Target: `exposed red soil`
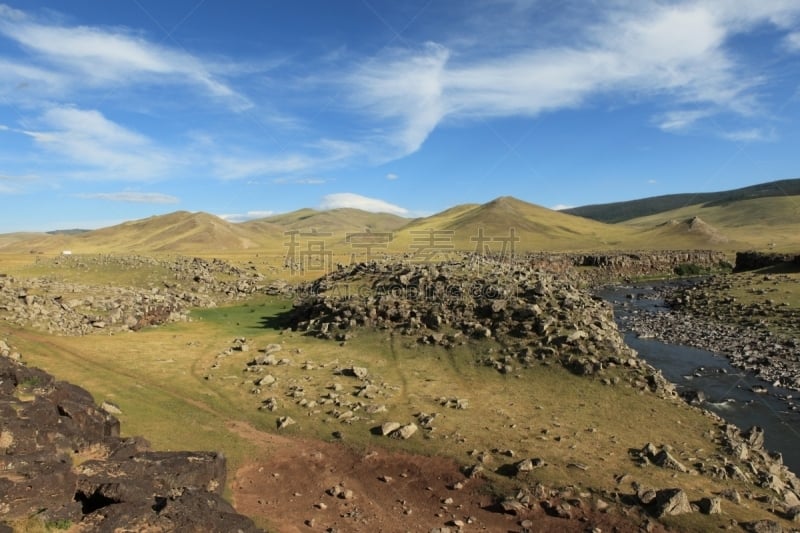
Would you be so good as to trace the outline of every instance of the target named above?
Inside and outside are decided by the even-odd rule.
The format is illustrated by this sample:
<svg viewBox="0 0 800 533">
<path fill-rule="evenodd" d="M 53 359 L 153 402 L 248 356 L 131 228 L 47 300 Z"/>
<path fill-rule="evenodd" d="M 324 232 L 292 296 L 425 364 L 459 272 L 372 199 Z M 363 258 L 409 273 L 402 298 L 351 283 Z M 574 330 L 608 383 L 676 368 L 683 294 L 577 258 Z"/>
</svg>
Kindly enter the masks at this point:
<svg viewBox="0 0 800 533">
<path fill-rule="evenodd" d="M 284 533 L 303 533 L 317 531 L 360 532 L 427 532 L 434 528 L 449 527 L 454 531 L 520 532 L 525 530 L 550 532 L 591 531 L 596 527 L 603 531 L 638 531 L 642 518 L 625 516 L 616 511 L 602 513 L 590 508 L 588 503 L 574 512 L 574 518 L 569 520 L 550 516 L 539 506 L 524 516 L 519 516 L 497 512 L 494 500 L 482 479 L 467 480 L 460 472 L 456 463 L 449 459 L 393 452 L 377 448 L 360 453 L 342 444 L 277 435 L 259 431 L 243 422 L 231 422 L 228 429 L 256 444 L 264 452 L 237 470 L 232 480 L 233 503 L 239 512 L 256 519 L 265 519 L 271 529 Z M 345 498 L 328 494 L 335 486 L 352 492 L 352 497 Z M 657 524 L 650 524 L 655 532 L 663 529 Z M 461 529 L 454 525 L 456 520 L 464 523 Z M 459 482 L 464 486 L 459 489 L 453 487 Z"/>
</svg>

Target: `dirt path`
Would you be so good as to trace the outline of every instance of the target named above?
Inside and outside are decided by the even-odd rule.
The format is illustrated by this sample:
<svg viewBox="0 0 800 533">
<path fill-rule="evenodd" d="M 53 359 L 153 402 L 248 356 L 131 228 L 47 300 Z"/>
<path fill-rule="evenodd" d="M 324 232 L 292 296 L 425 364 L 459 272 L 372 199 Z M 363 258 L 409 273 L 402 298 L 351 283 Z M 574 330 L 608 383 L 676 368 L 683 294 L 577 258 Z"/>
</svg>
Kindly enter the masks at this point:
<svg viewBox="0 0 800 533">
<path fill-rule="evenodd" d="M 590 509 L 580 510 L 572 520 L 551 517 L 539 508 L 522 517 L 491 511 L 493 500 L 483 480 L 465 480 L 454 462 L 444 458 L 420 456 L 375 449 L 360 454 L 341 444 L 276 435 L 259 431 L 244 422 L 232 422 L 227 425 L 229 430 L 255 444 L 263 453 L 240 468 L 231 481 L 234 503 L 238 511 L 249 516 L 266 519 L 274 530 L 284 533 L 303 533 L 317 531 L 358 532 L 427 532 L 434 528 L 451 527 L 453 531 L 522 532 L 524 519 L 531 531 L 591 531 L 596 525 L 603 531 L 636 531 L 638 525 L 615 513 L 599 513 Z M 334 496 L 329 493 L 334 486 L 352 492 L 352 496 Z M 460 530 L 456 525 L 460 521 L 463 525 Z M 464 488 L 454 488 L 459 482 Z"/>
</svg>

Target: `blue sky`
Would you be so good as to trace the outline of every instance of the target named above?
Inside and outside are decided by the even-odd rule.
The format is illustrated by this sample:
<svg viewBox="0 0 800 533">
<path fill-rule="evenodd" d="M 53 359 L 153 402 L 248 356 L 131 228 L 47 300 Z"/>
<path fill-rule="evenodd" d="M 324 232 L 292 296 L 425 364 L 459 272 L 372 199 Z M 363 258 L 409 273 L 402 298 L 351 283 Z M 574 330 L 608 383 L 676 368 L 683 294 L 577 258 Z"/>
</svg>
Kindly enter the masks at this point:
<svg viewBox="0 0 800 533">
<path fill-rule="evenodd" d="M 484 202 L 505 194 L 548 207 L 606 202 L 680 192 L 721 190 L 799 176 L 800 1 L 792 0 L 581 1 L 525 0 L 296 1 L 134 0 L 0 1 L 0 232 L 99 227 L 177 210 L 204 211 L 238 221 L 301 208 L 356 207 L 413 216 L 429 214 L 462 202 Z"/>
</svg>

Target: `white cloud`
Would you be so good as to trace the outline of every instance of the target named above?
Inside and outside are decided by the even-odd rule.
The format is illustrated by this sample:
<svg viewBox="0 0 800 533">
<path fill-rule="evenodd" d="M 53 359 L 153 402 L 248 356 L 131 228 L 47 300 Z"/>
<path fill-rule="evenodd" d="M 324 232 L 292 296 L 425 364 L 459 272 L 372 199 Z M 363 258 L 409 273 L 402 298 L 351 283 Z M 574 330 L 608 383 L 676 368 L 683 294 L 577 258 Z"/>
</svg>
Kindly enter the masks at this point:
<svg viewBox="0 0 800 533">
<path fill-rule="evenodd" d="M 387 173 L 385 177 L 385 179 L 392 181 L 396 180 L 400 177 L 397 174 L 393 173 Z"/>
<path fill-rule="evenodd" d="M 140 203 L 165 204 L 172 204 L 179 203 L 179 198 L 171 195 L 156 193 L 144 193 L 140 192 L 122 191 L 124 192 L 104 193 L 86 193 L 76 194 L 77 197 L 87 199 L 94 199 L 123 202 Z"/>
<path fill-rule="evenodd" d="M 214 174 L 223 179 L 237 179 L 263 176 L 286 175 L 292 175 L 309 172 L 337 165 L 349 159 L 361 151 L 361 147 L 354 143 L 329 139 L 323 139 L 312 143 L 306 143 L 303 147 L 305 151 L 288 151 L 282 154 L 266 156 L 259 156 L 248 153 L 220 156 L 213 158 Z M 273 180 L 277 183 L 288 183 L 319 184 L 324 182 L 316 178 L 291 178 L 283 176 Z"/>
<path fill-rule="evenodd" d="M 30 61 L 16 63 L 6 62 L 5 68 L 15 70 L 23 80 L 46 81 L 52 85 L 99 86 L 128 86 L 134 82 L 149 84 L 193 84 L 237 110 L 249 109 L 254 104 L 238 93 L 211 71 L 213 64 L 205 62 L 181 49 L 173 48 L 151 42 L 141 36 L 119 28 L 107 28 L 39 23 L 22 12 L 5 8 L 0 11 L 0 33 L 13 40 L 26 49 L 34 60 L 48 65 L 29 67 Z"/>
<path fill-rule="evenodd" d="M 450 53 L 445 47 L 429 42 L 420 52 L 410 54 L 395 50 L 374 62 L 364 64 L 346 80 L 351 90 L 351 105 L 356 109 L 370 112 L 374 116 L 389 123 L 389 131 L 374 134 L 389 145 L 395 157 L 415 152 L 446 114 L 442 94 L 444 87 L 444 68 Z"/>
<path fill-rule="evenodd" d="M 13 8 L 4 4 L 0 4 L 0 18 L 4 18 L 11 21 L 17 22 L 24 21 L 26 17 L 25 13 L 19 10 Z"/>
<path fill-rule="evenodd" d="M 230 222 L 235 223 L 264 218 L 274 215 L 274 211 L 264 210 L 252 210 L 245 213 L 233 214 L 227 214 L 217 215 L 218 217 Z"/>
<path fill-rule="evenodd" d="M 337 193 L 324 196 L 320 204 L 320 209 L 352 208 L 359 209 L 364 211 L 389 213 L 402 216 L 408 215 L 409 211 L 404 208 L 379 199 L 367 197 L 352 193 Z"/>
<path fill-rule="evenodd" d="M 800 32 L 795 32 L 786 36 L 784 43 L 787 49 L 793 52 L 797 52 L 800 51 Z"/>
<path fill-rule="evenodd" d="M 656 125 L 661 129 L 668 132 L 677 132 L 686 130 L 696 123 L 696 122 L 713 114 L 712 110 L 706 109 L 700 110 L 685 110 L 671 111 L 663 114 L 655 118 Z"/>
<path fill-rule="evenodd" d="M 347 78 L 353 104 L 381 125 L 374 138 L 383 138 L 403 156 L 417 150 L 434 129 L 446 120 L 515 116 L 536 116 L 545 112 L 586 105 L 594 97 L 609 93 L 637 99 L 652 97 L 673 104 L 702 106 L 708 111 L 678 111 L 665 114 L 656 124 L 666 131 L 679 131 L 712 113 L 728 113 L 753 118 L 762 108 L 753 90 L 764 81 L 750 72 L 726 46 L 732 36 L 750 31 L 765 23 L 785 25 L 800 14 L 800 2 L 739 0 L 734 7 L 719 7 L 723 3 L 700 0 L 680 3 L 614 3 L 573 40 L 573 46 L 513 47 L 505 54 L 480 56 L 473 61 L 442 45 L 430 43 L 421 49 L 392 51 L 359 68 Z"/>
<path fill-rule="evenodd" d="M 775 140 L 775 134 L 771 131 L 765 131 L 759 128 L 754 128 L 750 129 L 738 130 L 724 132 L 721 137 L 727 140 L 738 142 L 769 142 Z"/>
<path fill-rule="evenodd" d="M 549 208 L 555 211 L 560 211 L 572 208 L 576 206 L 565 204 L 557 204 Z"/>
<path fill-rule="evenodd" d="M 648 179 L 647 182 L 648 184 L 653 185 L 658 183 L 658 181 L 654 179 Z"/>
<path fill-rule="evenodd" d="M 313 185 L 318 185 L 325 184 L 328 180 L 320 178 L 277 178 L 273 180 L 273 183 L 280 184 L 290 184 Z"/>
<path fill-rule="evenodd" d="M 39 180 L 38 176 L 32 175 L 14 175 L 0 174 L 0 194 L 12 194 L 21 192 L 21 185 L 33 182 Z"/>
<path fill-rule="evenodd" d="M 237 157 L 221 156 L 214 159 L 213 163 L 215 175 L 223 179 L 239 179 L 247 177 L 281 174 L 291 174 L 309 170 L 315 166 L 315 160 L 307 155 L 299 154 L 287 154 L 282 156 L 262 157 L 255 157 L 247 156 Z"/>
<path fill-rule="evenodd" d="M 170 158 L 159 150 L 149 138 L 119 125 L 109 120 L 97 110 L 84 110 L 71 107 L 53 107 L 45 112 L 36 122 L 41 127 L 22 131 L 33 139 L 37 145 L 46 150 L 59 155 L 70 161 L 81 169 L 73 173 L 74 177 L 97 179 L 121 179 L 148 180 L 165 175 L 171 166 Z"/>
</svg>

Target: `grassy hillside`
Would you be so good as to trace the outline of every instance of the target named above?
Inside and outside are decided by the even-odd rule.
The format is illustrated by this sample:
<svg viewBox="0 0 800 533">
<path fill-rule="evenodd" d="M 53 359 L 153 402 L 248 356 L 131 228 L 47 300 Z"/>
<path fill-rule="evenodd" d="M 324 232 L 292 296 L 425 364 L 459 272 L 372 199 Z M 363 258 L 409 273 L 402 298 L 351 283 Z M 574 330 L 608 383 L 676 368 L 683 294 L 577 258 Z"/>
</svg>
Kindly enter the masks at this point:
<svg viewBox="0 0 800 533">
<path fill-rule="evenodd" d="M 17 251 L 34 252 L 43 248 L 50 249 L 54 249 L 60 246 L 63 246 L 70 240 L 63 235 L 53 235 L 45 233 L 27 232 L 17 232 L 0 235 L 0 251 Z"/>
<path fill-rule="evenodd" d="M 796 251 L 800 245 L 800 196 L 782 196 L 700 205 L 692 205 L 665 212 L 630 220 L 622 224 L 645 235 L 663 232 L 666 225 L 685 224 L 694 217 L 698 217 L 727 239 L 729 247 L 746 246 L 760 248 L 773 248 L 777 250 Z"/>
<path fill-rule="evenodd" d="M 398 249 L 423 244 L 426 238 L 425 234 L 416 232 L 436 232 L 443 241 L 448 240 L 458 250 L 473 251 L 480 243 L 482 230 L 485 245 L 493 252 L 501 252 L 504 239 L 511 239 L 512 235 L 520 240 L 516 244 L 517 251 L 613 248 L 624 246 L 625 241 L 631 237 L 632 233 L 629 228 L 616 227 L 555 211 L 511 197 L 501 197 L 485 204 L 457 206 L 432 216 L 414 221 L 401 229 L 393 246 Z"/>
<path fill-rule="evenodd" d="M 237 226 L 215 216 L 204 213 L 191 213 L 180 211 L 174 213 L 133 221 L 83 234 L 75 238 L 75 247 L 90 250 L 111 248 L 115 250 L 132 251 L 136 250 L 182 252 L 207 249 L 226 251 L 253 248 L 257 246 L 255 236 Z"/>
<path fill-rule="evenodd" d="M 343 237 L 345 233 L 362 232 L 366 230 L 375 231 L 393 231 L 408 223 L 410 219 L 387 213 L 373 213 L 357 209 L 343 208 L 320 211 L 313 209 L 307 208 L 254 221 L 243 222 L 241 226 L 248 227 L 260 224 L 265 222 L 283 228 L 285 232 L 290 230 L 327 232 L 339 234 Z"/>
<path fill-rule="evenodd" d="M 711 207 L 744 200 L 762 198 L 773 198 L 800 195 L 800 179 L 791 179 L 765 183 L 738 189 L 718 192 L 694 193 L 666 195 L 621 202 L 583 206 L 565 210 L 565 212 L 599 221 L 610 223 L 616 223 L 675 210 L 693 205 L 702 204 L 706 207 Z"/>
</svg>

